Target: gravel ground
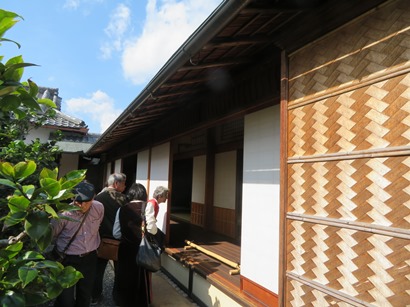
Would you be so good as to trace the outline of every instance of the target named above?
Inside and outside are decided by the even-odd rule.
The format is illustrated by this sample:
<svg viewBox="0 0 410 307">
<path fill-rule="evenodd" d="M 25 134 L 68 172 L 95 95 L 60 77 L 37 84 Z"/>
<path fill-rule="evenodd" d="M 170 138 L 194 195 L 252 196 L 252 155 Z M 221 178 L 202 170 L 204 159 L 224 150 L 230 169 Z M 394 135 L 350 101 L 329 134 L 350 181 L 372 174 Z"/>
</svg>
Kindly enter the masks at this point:
<svg viewBox="0 0 410 307">
<path fill-rule="evenodd" d="M 181 289 L 170 279 L 163 273 L 161 271 L 153 273 L 152 277 L 153 295 L 153 302 L 152 307 L 178 306 L 178 307 L 191 306 L 199 306 L 193 302 L 182 289 Z M 103 298 L 101 302 L 94 306 L 101 307 L 115 307 L 112 297 L 112 289 L 114 277 L 113 265 L 109 261 L 104 277 Z"/>
</svg>

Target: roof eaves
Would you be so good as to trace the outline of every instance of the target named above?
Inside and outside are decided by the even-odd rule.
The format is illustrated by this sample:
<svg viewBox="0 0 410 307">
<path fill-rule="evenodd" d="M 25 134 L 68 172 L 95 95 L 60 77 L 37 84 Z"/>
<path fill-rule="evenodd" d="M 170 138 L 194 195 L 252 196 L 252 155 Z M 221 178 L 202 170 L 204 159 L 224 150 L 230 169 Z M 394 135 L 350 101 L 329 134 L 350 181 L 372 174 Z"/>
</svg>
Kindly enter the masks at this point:
<svg viewBox="0 0 410 307">
<path fill-rule="evenodd" d="M 185 42 L 164 65 L 147 85 L 140 93 L 122 113 L 101 136 L 97 142 L 87 151 L 87 154 L 92 155 L 94 150 L 98 148 L 99 144 L 104 142 L 105 138 L 109 136 L 115 128 L 121 124 L 132 111 L 140 107 L 151 94 L 165 82 L 171 76 L 188 61 L 189 61 L 192 55 L 195 54 L 226 25 L 238 12 L 248 4 L 252 0 L 246 0 L 234 1 L 224 0 L 204 22 L 197 28 Z"/>
</svg>

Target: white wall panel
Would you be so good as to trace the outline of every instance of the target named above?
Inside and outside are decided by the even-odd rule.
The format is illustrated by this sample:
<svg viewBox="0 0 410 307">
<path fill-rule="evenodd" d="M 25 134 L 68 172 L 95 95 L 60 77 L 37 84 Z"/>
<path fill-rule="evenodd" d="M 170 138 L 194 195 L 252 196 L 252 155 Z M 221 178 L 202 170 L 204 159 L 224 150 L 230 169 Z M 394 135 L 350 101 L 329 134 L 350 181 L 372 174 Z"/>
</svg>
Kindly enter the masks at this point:
<svg viewBox="0 0 410 307">
<path fill-rule="evenodd" d="M 231 209 L 235 209 L 236 191 L 236 158 L 237 154 L 236 151 L 231 151 L 229 152 L 219 153 L 215 155 L 215 166 L 214 189 L 214 206 L 224 208 Z"/>
<path fill-rule="evenodd" d="M 121 159 L 117 159 L 115 162 L 114 172 L 117 173 L 121 173 L 122 171 L 122 161 Z"/>
<path fill-rule="evenodd" d="M 137 156 L 136 183 L 139 183 L 147 187 L 148 181 L 149 160 L 149 150 L 144 150 L 146 151 L 139 152 Z"/>
<path fill-rule="evenodd" d="M 192 196 L 191 201 L 197 203 L 204 204 L 205 202 L 205 194 L 206 172 L 206 156 L 204 155 L 202 156 L 194 157 L 193 162 L 193 169 Z"/>
<path fill-rule="evenodd" d="M 169 172 L 170 162 L 170 142 L 152 148 L 151 151 L 150 177 L 150 181 L 149 196 L 151 197 L 153 192 L 157 186 L 161 185 L 167 187 L 168 187 Z"/>
<path fill-rule="evenodd" d="M 278 294 L 279 258 L 279 240 L 280 184 L 280 111 L 279 106 L 274 106 L 245 116 L 244 149 L 243 195 L 242 212 L 241 263 L 241 275 L 257 283 L 273 292 Z"/>
</svg>

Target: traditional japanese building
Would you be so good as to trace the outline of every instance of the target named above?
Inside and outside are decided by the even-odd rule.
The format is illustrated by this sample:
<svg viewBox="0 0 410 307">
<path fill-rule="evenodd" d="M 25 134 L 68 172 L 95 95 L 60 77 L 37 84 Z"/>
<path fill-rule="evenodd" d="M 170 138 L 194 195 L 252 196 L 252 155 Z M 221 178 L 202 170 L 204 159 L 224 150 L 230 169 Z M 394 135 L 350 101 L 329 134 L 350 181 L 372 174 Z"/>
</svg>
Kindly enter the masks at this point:
<svg viewBox="0 0 410 307">
<path fill-rule="evenodd" d="M 61 105 L 62 99 L 59 95 L 59 88 L 39 87 L 38 98 L 46 98 L 51 100 L 56 104 L 55 117 L 47 119 L 43 126 L 31 129 L 25 140 L 26 143 L 29 143 L 37 138 L 44 143 L 55 139 L 57 130 L 61 132 L 61 139 L 56 143 L 62 151 L 59 160 L 59 176 L 63 175 L 68 172 L 89 165 L 93 165 L 92 159 L 84 155 L 97 140 L 100 134 L 90 133 L 87 125 L 83 120 L 67 115 L 61 111 Z"/>
<path fill-rule="evenodd" d="M 405 306 L 410 304 L 410 9 L 408 0 L 328 0 L 296 1 L 239 0 L 224 1 L 176 52 L 127 108 L 88 151 L 87 155 L 102 159 L 98 171 L 103 174 L 98 184 L 102 186 L 107 176 L 115 170 L 125 172 L 130 180 L 143 183 L 151 194 L 157 185 L 167 185 L 171 192 L 165 208 L 167 226 L 168 248 L 163 257 L 163 269 L 202 306 Z"/>
</svg>

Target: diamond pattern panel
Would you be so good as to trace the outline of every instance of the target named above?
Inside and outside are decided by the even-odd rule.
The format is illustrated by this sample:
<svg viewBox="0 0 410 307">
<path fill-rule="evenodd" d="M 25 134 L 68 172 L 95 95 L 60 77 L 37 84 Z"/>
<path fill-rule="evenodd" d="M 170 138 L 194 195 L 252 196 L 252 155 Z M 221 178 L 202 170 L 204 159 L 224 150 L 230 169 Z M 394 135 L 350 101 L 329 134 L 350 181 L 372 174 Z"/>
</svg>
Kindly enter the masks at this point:
<svg viewBox="0 0 410 307">
<path fill-rule="evenodd" d="M 408 0 L 394 1 L 389 5 L 380 9 L 377 13 L 352 23 L 340 30 L 293 55 L 290 60 L 290 105 L 309 99 L 321 96 L 347 86 L 351 86 L 362 82 L 368 78 L 376 75 L 385 74 L 398 69 L 403 69 L 410 66 L 410 55 L 409 51 L 410 31 L 409 23 L 410 17 L 410 11 L 408 7 Z"/>
<path fill-rule="evenodd" d="M 315 306 L 319 307 L 326 306 L 351 307 L 352 305 L 341 301 L 327 294 L 311 288 L 303 284 L 293 280 L 291 280 L 289 284 L 290 288 L 286 300 L 290 307 L 291 306 L 297 307 L 304 306 Z"/>
<path fill-rule="evenodd" d="M 289 203 L 288 212 L 292 212 L 302 214 L 319 217 L 325 217 L 406 229 L 410 229 L 410 157 L 404 156 L 399 157 L 348 160 L 324 162 L 289 164 L 289 184 L 288 195 Z"/>
<path fill-rule="evenodd" d="M 339 291 L 347 297 L 363 301 L 376 306 L 405 306 L 403 302 L 410 302 L 410 244 L 408 240 L 353 230 L 296 221 L 288 221 L 288 247 L 293 251 L 289 256 L 287 271 L 301 276 L 310 281 L 318 283 L 328 288 Z M 287 301 L 294 306 L 330 306 L 329 302 L 334 298 L 304 285 L 299 285 L 288 276 L 287 281 Z"/>
<path fill-rule="evenodd" d="M 389 147 L 410 145 L 410 74 L 406 74 L 391 79 L 333 97 L 289 111 L 289 157 L 297 156 L 314 155 L 375 149 L 381 149 Z"/>
</svg>

